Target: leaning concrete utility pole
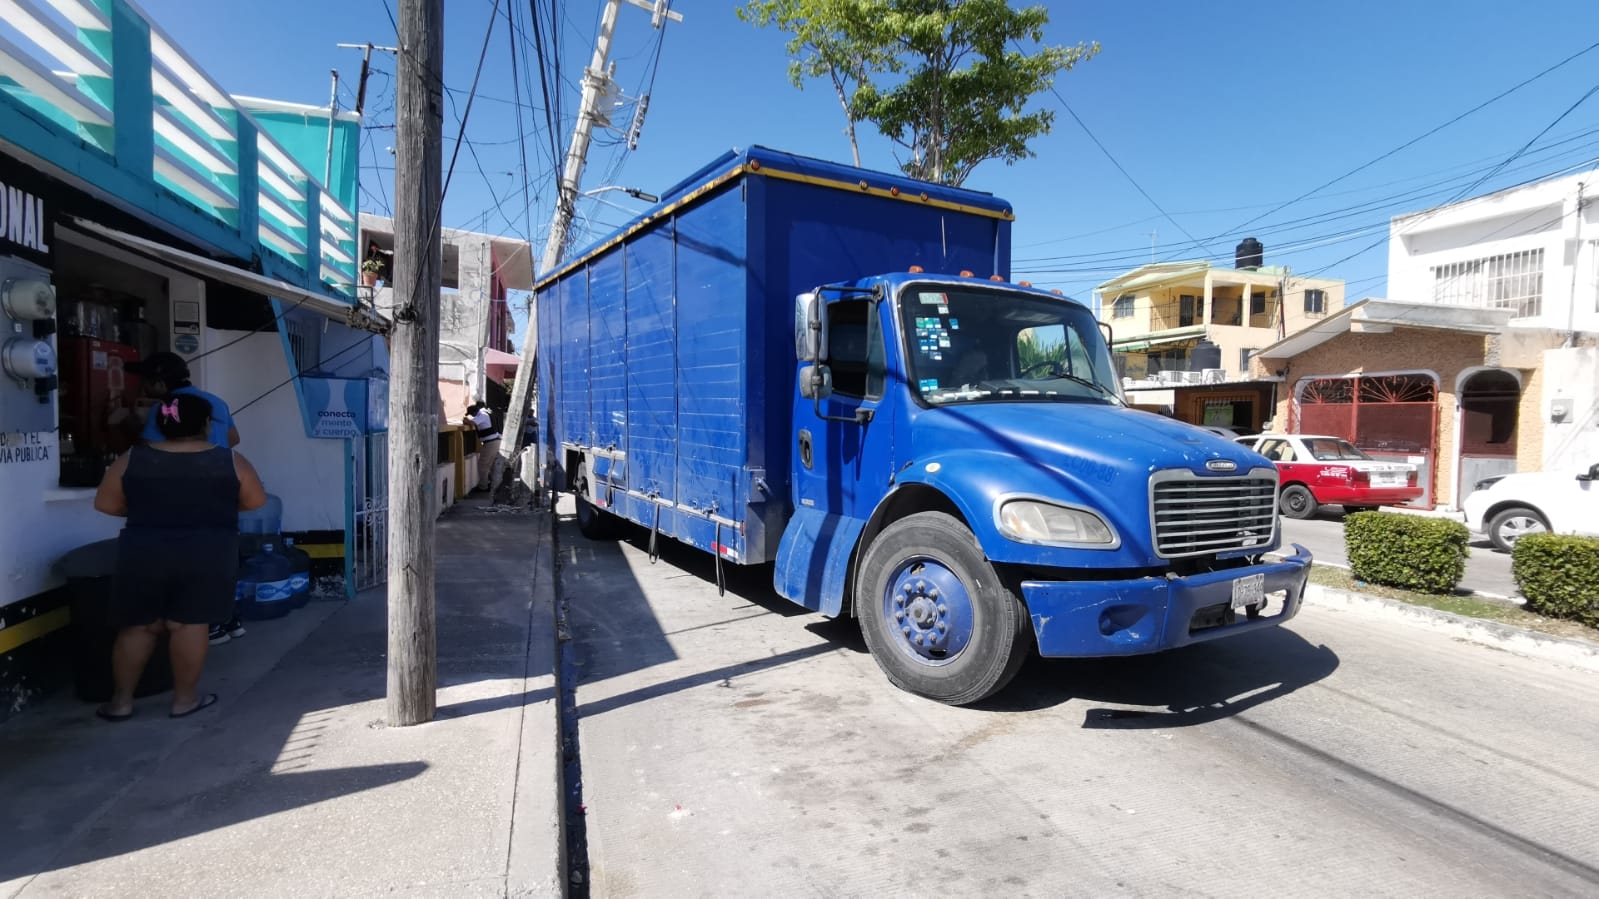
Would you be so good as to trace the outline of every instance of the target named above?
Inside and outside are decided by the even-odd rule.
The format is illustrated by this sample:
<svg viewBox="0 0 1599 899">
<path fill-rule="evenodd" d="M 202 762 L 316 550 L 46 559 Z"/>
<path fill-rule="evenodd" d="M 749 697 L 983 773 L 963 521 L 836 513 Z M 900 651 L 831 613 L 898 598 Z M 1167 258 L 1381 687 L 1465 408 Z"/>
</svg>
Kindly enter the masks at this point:
<svg viewBox="0 0 1599 899">
<path fill-rule="evenodd" d="M 608 62 L 613 33 L 622 0 L 607 0 L 603 9 L 593 59 L 584 74 L 581 106 L 565 165 L 555 209 L 544 253 L 535 277 L 547 275 L 555 269 L 565 248 L 579 190 L 581 178 L 594 127 L 610 125 L 609 111 L 601 105 L 613 95 L 614 84 Z M 521 357 L 502 433 L 501 451 L 505 473 L 497 491 L 508 486 L 513 472 L 512 462 L 522 447 L 524 423 L 528 409 L 531 385 L 535 379 L 537 350 L 536 305 L 530 301 Z M 670 0 L 627 0 L 630 4 L 651 11 L 653 28 L 662 28 L 667 20 L 682 22 L 682 15 L 669 9 Z"/>
<path fill-rule="evenodd" d="M 394 309 L 390 349 L 389 465 L 391 509 L 388 536 L 388 658 L 386 715 L 389 726 L 406 726 L 431 721 L 436 711 L 435 523 L 439 500 L 435 478 L 440 403 L 437 382 L 439 294 L 442 281 L 442 255 L 436 240 L 441 201 L 443 0 L 400 0 L 396 122 Z"/>
</svg>

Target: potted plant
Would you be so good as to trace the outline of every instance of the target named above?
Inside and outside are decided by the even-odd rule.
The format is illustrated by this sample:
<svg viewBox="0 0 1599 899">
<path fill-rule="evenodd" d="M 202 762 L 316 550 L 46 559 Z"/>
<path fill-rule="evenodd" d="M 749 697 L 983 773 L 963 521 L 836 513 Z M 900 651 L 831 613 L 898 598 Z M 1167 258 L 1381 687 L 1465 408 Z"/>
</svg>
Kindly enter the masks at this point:
<svg viewBox="0 0 1599 899">
<path fill-rule="evenodd" d="M 375 286 L 382 268 L 382 264 L 381 260 L 375 257 L 371 257 L 364 260 L 361 265 L 362 284 L 369 287 Z"/>
</svg>

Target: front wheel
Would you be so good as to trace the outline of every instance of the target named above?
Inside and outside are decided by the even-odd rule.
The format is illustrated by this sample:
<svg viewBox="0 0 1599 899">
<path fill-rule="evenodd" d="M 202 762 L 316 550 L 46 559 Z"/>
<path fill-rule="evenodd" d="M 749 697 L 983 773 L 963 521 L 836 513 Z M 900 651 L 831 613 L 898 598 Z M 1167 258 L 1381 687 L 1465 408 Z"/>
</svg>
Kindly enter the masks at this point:
<svg viewBox="0 0 1599 899">
<path fill-rule="evenodd" d="M 1501 511 L 1493 516 L 1487 528 L 1487 535 L 1494 546 L 1504 552 L 1511 552 L 1514 544 L 1519 538 L 1528 534 L 1548 532 L 1548 526 L 1540 514 L 1531 509 L 1523 507 L 1512 507 Z"/>
<path fill-rule="evenodd" d="M 1283 490 L 1280 498 L 1279 505 L 1282 515 L 1291 519 L 1301 520 L 1311 518 L 1319 508 L 1318 502 L 1307 488 L 1302 485 L 1294 484 Z"/>
<path fill-rule="evenodd" d="M 966 705 L 980 701 L 1006 686 L 1028 656 L 1028 617 L 1023 603 L 998 577 L 969 530 L 947 514 L 924 511 L 891 524 L 867 548 L 856 580 L 856 608 L 868 649 L 890 681 L 905 690 L 951 705 Z"/>
</svg>

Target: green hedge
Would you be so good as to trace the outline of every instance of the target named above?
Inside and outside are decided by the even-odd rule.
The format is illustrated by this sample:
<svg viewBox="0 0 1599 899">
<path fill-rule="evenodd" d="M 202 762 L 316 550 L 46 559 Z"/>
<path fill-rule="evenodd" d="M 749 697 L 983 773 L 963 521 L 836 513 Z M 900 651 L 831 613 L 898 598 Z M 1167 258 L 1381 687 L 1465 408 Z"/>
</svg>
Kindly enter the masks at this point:
<svg viewBox="0 0 1599 899">
<path fill-rule="evenodd" d="M 1347 553 L 1354 578 L 1370 583 L 1437 594 L 1452 593 L 1463 576 L 1466 558 L 1469 554 L 1470 531 L 1460 522 L 1398 513 L 1364 512 L 1345 516 L 1345 537 Z"/>
<path fill-rule="evenodd" d="M 1525 535 L 1514 542 L 1512 556 L 1512 574 L 1530 610 L 1553 617 L 1572 619 L 1593 626 L 1599 626 L 1599 539 L 1543 533 Z"/>
</svg>

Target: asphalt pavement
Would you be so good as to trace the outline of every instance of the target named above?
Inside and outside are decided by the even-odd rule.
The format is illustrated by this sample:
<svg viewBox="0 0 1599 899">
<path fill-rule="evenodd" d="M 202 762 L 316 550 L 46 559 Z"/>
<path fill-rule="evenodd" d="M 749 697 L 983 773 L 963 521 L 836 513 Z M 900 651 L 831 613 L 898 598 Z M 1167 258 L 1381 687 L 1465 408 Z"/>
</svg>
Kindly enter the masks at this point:
<svg viewBox="0 0 1599 899">
<path fill-rule="evenodd" d="M 1114 660 L 1034 660 L 1009 688 L 980 708 L 947 708 L 892 688 L 866 653 L 853 621 L 827 621 L 774 596 L 768 568 L 730 570 L 727 595 L 718 595 L 711 557 L 671 544 L 652 566 L 642 536 L 618 543 L 588 542 L 566 521 L 557 529 L 560 585 L 574 642 L 582 817 L 576 882 L 596 896 L 711 895 L 1472 895 L 1596 895 L 1599 883 L 1599 675 L 1494 650 L 1354 609 L 1307 608 L 1287 626 L 1155 656 Z M 1337 523 L 1310 522 L 1313 535 Z"/>
<path fill-rule="evenodd" d="M 1313 517 L 1305 520 L 1281 519 L 1284 544 L 1296 542 L 1311 550 L 1316 561 L 1346 567 L 1348 562 L 1345 548 L 1342 511 L 1323 508 Z M 1519 591 L 1511 575 L 1511 556 L 1497 551 L 1485 537 L 1474 535 L 1460 588 L 1500 597 L 1519 597 Z"/>
</svg>

